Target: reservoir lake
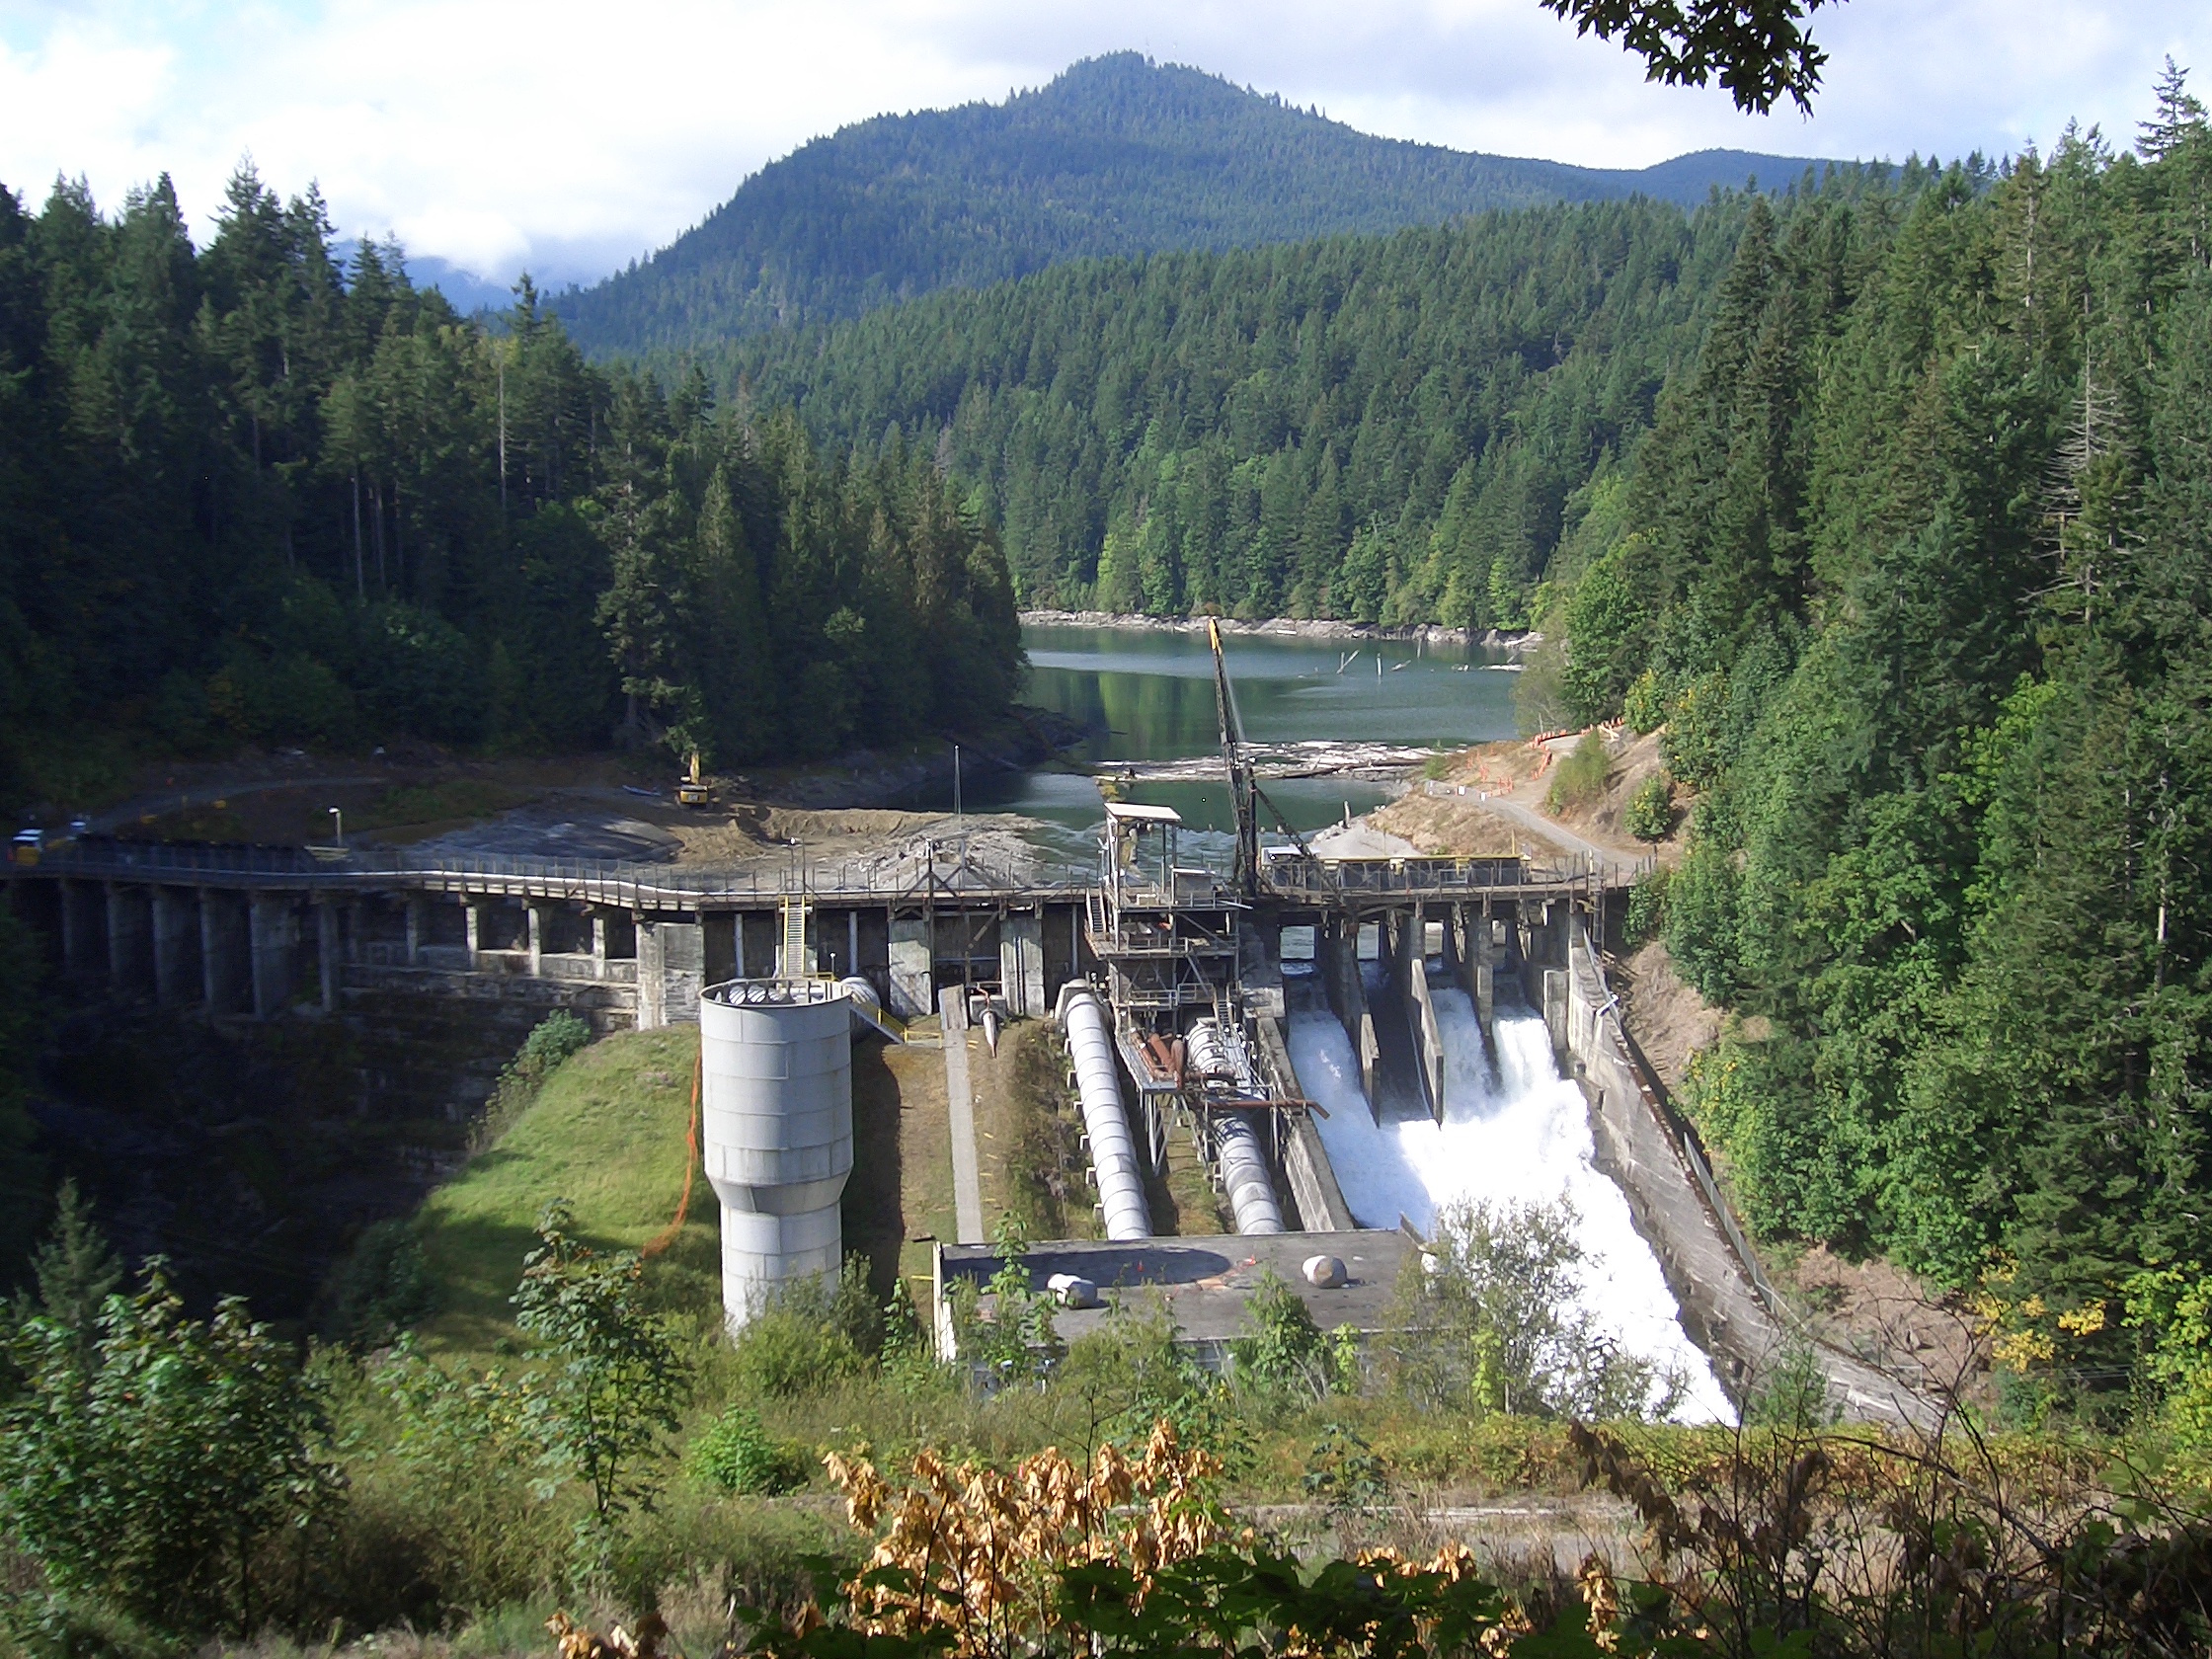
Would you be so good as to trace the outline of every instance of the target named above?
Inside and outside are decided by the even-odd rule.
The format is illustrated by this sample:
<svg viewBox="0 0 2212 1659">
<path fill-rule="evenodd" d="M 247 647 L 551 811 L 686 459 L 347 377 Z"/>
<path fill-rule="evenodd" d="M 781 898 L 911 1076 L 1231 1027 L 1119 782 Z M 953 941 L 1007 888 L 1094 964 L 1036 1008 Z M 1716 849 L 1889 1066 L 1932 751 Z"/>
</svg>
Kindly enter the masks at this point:
<svg viewBox="0 0 2212 1659">
<path fill-rule="evenodd" d="M 1213 659 L 1205 634 L 1161 629 L 1032 625 L 1022 631 L 1031 669 L 1021 700 L 1066 716 L 1085 734 L 1065 763 L 1017 771 L 982 763 L 963 766 L 962 804 L 969 812 L 1013 812 L 1068 832 L 1066 852 L 1083 856 L 1102 815 L 1100 790 L 1086 769 L 1219 755 Z M 1224 654 L 1247 740 L 1256 745 L 1323 742 L 1453 748 L 1516 736 L 1513 672 L 1505 652 L 1481 646 L 1440 649 L 1414 642 L 1235 634 L 1224 637 Z M 1311 830 L 1382 804 L 1397 792 L 1389 782 L 1337 775 L 1261 780 L 1261 789 L 1300 830 Z M 1140 779 L 1120 785 L 1124 799 L 1174 807 L 1192 829 L 1192 853 L 1224 851 L 1233 821 L 1225 781 Z M 935 789 L 914 805 L 940 811 L 954 806 L 949 789 Z"/>
</svg>

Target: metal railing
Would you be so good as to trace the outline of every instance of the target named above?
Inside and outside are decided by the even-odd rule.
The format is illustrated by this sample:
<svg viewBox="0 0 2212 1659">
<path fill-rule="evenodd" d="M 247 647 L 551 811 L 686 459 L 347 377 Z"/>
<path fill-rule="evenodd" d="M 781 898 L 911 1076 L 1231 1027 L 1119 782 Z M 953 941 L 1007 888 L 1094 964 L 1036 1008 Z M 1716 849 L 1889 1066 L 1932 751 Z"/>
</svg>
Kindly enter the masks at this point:
<svg viewBox="0 0 2212 1659">
<path fill-rule="evenodd" d="M 688 908 L 702 903 L 780 905 L 785 898 L 804 897 L 820 904 L 858 900 L 958 904 L 1073 895 L 1081 886 L 1012 884 L 941 858 L 890 865 L 815 860 L 775 868 L 733 871 L 620 861 L 391 849 L 333 849 L 82 838 L 44 851 L 36 865 L 9 867 L 16 877 L 73 877 L 174 884 L 326 890 L 386 889 L 584 900 L 630 908 Z"/>
<path fill-rule="evenodd" d="M 1070 871 L 1014 884 L 956 861 L 951 852 L 891 864 L 810 860 L 765 869 L 728 870 L 621 861 L 405 849 L 345 849 L 128 840 L 88 836 L 44 850 L 36 865 L 8 867 L 8 874 L 199 885 L 328 890 L 386 889 L 575 900 L 640 909 L 780 905 L 786 898 L 805 897 L 820 905 L 853 901 L 962 905 L 1074 896 L 1090 885 Z M 1509 889 L 1629 886 L 1652 864 L 1584 857 L 1449 857 L 1329 861 L 1268 858 L 1260 875 L 1263 889 L 1285 897 L 1311 899 L 1444 895 Z"/>
<path fill-rule="evenodd" d="M 1482 892 L 1486 890 L 1540 888 L 1619 888 L 1632 885 L 1650 866 L 1650 860 L 1620 861 L 1583 856 L 1546 859 L 1506 856 L 1458 858 L 1432 857 L 1346 860 L 1269 859 L 1263 864 L 1262 887 L 1285 896 L 1320 899 L 1367 896 L 1385 897 Z"/>
</svg>

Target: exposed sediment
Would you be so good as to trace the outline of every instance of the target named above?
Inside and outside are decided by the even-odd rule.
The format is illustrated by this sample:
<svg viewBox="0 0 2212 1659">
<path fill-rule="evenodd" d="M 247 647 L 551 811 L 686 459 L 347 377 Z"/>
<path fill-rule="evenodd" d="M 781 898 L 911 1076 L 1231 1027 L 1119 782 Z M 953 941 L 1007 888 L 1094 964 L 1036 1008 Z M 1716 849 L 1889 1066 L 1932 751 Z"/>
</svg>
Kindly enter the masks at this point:
<svg viewBox="0 0 2212 1659">
<path fill-rule="evenodd" d="M 1534 650 L 1544 637 L 1537 631 L 1474 630 L 1430 624 L 1384 625 L 1326 619 L 1276 618 L 1252 620 L 1228 617 L 1186 616 L 1170 617 L 1089 610 L 1035 609 L 1020 613 L 1024 626 L 1112 628 L 1157 632 L 1203 633 L 1212 621 L 1225 635 L 1319 639 L 1346 639 L 1414 642 L 1459 648 L 1472 645 L 1518 653 Z"/>
</svg>

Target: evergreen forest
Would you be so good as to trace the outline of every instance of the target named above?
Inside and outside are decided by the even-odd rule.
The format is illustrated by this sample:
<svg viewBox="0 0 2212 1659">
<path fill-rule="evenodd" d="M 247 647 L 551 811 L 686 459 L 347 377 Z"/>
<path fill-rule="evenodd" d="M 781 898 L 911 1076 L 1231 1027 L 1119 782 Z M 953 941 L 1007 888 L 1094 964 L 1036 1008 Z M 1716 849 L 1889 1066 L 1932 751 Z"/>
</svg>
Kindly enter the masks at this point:
<svg viewBox="0 0 2212 1659">
<path fill-rule="evenodd" d="M 60 183 L 37 213 L 0 189 L 0 796 L 68 798 L 133 747 L 186 755 L 253 743 L 366 747 L 406 738 L 492 749 L 571 750 L 657 739 L 723 762 L 821 755 L 1001 708 L 1014 687 L 1020 654 L 1011 592 L 993 535 L 953 496 L 927 454 L 882 445 L 859 458 L 816 447 L 785 412 L 719 408 L 696 378 L 670 391 L 636 371 L 589 365 L 524 281 L 510 315 L 471 322 L 408 279 L 398 249 L 363 243 L 346 271 L 333 264 L 329 218 L 313 192 L 284 203 L 247 169 L 235 176 L 210 244 L 196 250 L 166 179 L 104 214 L 82 187 Z"/>
<path fill-rule="evenodd" d="M 1023 602 L 1175 614 L 1198 610 L 1507 629 L 1530 626 L 1555 552 L 1606 488 L 1618 488 L 1666 385 L 1696 359 L 1755 198 L 1732 194 L 1691 212 L 1647 200 L 1530 208 L 1376 238 L 1077 264 L 983 291 L 945 293 L 842 325 L 748 338 L 700 357 L 726 389 L 795 406 L 824 442 L 929 442 L 998 526 Z M 1915 162 L 1884 183 L 1868 172 L 1814 181 L 1759 211 L 1893 223 L 1943 169 Z M 1979 162 L 1960 173 L 1976 189 L 1990 174 Z"/>
<path fill-rule="evenodd" d="M 1778 184 L 1804 172 L 1805 160 L 1728 150 L 1700 151 L 1635 171 L 1477 154 L 1376 136 L 1197 70 L 1122 51 L 1076 63 L 1047 86 L 961 108 L 877 117 L 809 143 L 757 172 L 706 219 L 644 262 L 555 302 L 575 338 L 595 357 L 618 354 L 666 364 L 739 335 L 842 319 L 948 287 L 983 287 L 1084 257 L 1225 248 L 1393 230 L 1500 208 L 1640 196 L 1690 206 L 1755 177 Z"/>
<path fill-rule="evenodd" d="M 2007 1282 L 2088 1378 L 2121 1376 L 2147 1322 L 2125 1331 L 2104 1306 L 2128 1276 L 2201 1255 L 2212 1177 L 2212 144 L 2202 110 L 2171 76 L 2136 156 L 2078 131 L 1984 184 L 1954 172 L 1907 202 L 1752 204 L 1699 356 L 1663 393 L 1655 425 L 1581 541 L 1595 560 L 1557 577 L 1570 717 L 1659 726 L 1673 777 L 1696 797 L 1688 853 L 1663 895 L 1664 930 L 1679 969 L 1738 1018 L 1697 1068 L 1694 1108 L 1732 1168 L 1740 1201 L 1762 1230 L 1886 1253 L 1942 1283 Z"/>
</svg>

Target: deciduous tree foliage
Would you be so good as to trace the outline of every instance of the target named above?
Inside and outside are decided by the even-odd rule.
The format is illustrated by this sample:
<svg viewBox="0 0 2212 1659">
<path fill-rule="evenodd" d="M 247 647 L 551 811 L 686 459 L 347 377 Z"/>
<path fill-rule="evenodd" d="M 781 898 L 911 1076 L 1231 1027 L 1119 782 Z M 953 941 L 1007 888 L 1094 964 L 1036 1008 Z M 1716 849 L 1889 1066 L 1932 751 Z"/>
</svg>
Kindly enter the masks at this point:
<svg viewBox="0 0 2212 1659">
<path fill-rule="evenodd" d="M 288 1347 L 249 1318 L 241 1301 L 224 1300 L 207 1322 L 189 1319 L 156 1261 L 137 1296 L 110 1298 L 100 1315 L 96 1342 L 50 1316 L 31 1318 L 12 1334 L 10 1357 L 23 1382 L 0 1415 L 0 1513 L 12 1537 L 42 1565 L 49 1587 L 68 1596 L 101 1597 L 157 1631 L 249 1631 L 290 1611 L 281 1596 L 299 1553 L 298 1536 L 327 1514 L 340 1493 L 339 1475 L 321 1449 L 322 1410 Z"/>
<path fill-rule="evenodd" d="M 242 167 L 206 250 L 195 250 L 166 179 L 104 216 L 81 185 L 60 184 L 36 215 L 0 189 L 0 795 L 58 794 L 79 785 L 84 737 L 133 735 L 175 751 L 257 741 L 363 746 L 405 736 L 465 745 L 570 748 L 604 744 L 617 723 L 733 760 L 826 752 L 861 735 L 893 737 L 1001 705 L 1019 663 L 1008 586 L 995 545 L 922 454 L 899 446 L 827 456 L 772 410 L 717 410 L 697 385 L 675 390 L 587 365 L 523 281 L 512 314 L 489 325 L 461 321 L 435 292 L 412 287 L 397 248 L 363 244 L 347 272 L 333 263 L 327 214 L 312 192 L 285 204 Z"/>
</svg>

